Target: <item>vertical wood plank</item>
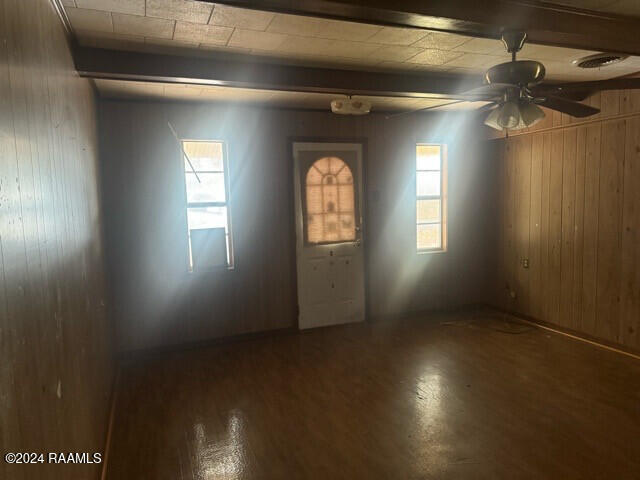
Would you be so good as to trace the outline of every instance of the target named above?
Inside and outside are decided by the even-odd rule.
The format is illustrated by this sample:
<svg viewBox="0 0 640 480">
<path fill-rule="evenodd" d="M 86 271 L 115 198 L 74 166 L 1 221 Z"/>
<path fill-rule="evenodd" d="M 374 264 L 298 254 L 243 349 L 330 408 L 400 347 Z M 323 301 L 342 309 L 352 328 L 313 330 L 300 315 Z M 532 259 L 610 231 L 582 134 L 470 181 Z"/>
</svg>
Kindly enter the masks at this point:
<svg viewBox="0 0 640 480">
<path fill-rule="evenodd" d="M 582 322 L 580 326 L 580 330 L 591 335 L 596 335 L 596 306 L 597 284 L 598 240 L 598 225 L 600 198 L 600 187 L 599 183 L 600 175 L 601 141 L 601 124 L 598 123 L 587 127 L 585 153 L 585 181 L 583 264 L 582 293 Z"/>
<path fill-rule="evenodd" d="M 563 158 L 562 181 L 562 214 L 561 223 L 562 233 L 560 287 L 560 324 L 566 327 L 571 327 L 573 299 L 572 297 L 573 289 L 574 232 L 575 200 L 576 144 L 576 128 L 564 129 L 563 136 Z"/>
<path fill-rule="evenodd" d="M 2 444 L 22 451 L 101 451 L 104 445 L 107 406 L 113 370 L 110 330 L 105 310 L 104 265 L 97 167 L 96 108 L 94 94 L 88 81 L 77 77 L 62 26 L 50 2 L 43 0 L 30 1 L 6 0 L 0 4 L 0 24 L 3 34 L 0 51 L 0 255 L 2 279 L 0 283 L 0 407 Z M 58 465 L 36 465 L 29 469 L 5 470 L 5 465 L 0 466 L 0 478 L 95 478 L 101 466 L 90 464 L 71 469 Z"/>
<path fill-rule="evenodd" d="M 506 170 L 505 141 L 493 141 L 491 146 L 494 150 L 495 160 L 495 167 L 498 172 L 498 190 L 497 194 L 498 218 L 497 224 L 498 234 L 498 244 L 496 250 L 497 272 L 496 279 L 496 283 L 493 290 L 493 299 L 495 303 L 503 308 L 507 308 L 506 295 L 507 291 L 506 257 L 505 251 L 506 247 L 507 218 L 506 214 L 507 206 L 507 181 Z"/>
<path fill-rule="evenodd" d="M 620 107 L 620 113 L 627 114 L 632 113 L 636 113 L 640 112 L 640 90 L 621 90 Z"/>
<path fill-rule="evenodd" d="M 514 212 L 515 188 L 515 155 L 517 150 L 515 148 L 515 138 L 512 137 L 505 140 L 504 155 L 504 174 L 505 196 L 506 201 L 504 215 L 504 257 L 505 287 L 506 291 L 505 300 L 505 307 L 511 309 L 515 308 L 514 300 L 511 292 L 515 292 L 515 272 L 514 263 L 515 253 Z"/>
<path fill-rule="evenodd" d="M 549 255 L 550 247 L 549 243 L 550 233 L 550 205 L 551 151 L 552 137 L 551 133 L 542 133 L 542 169 L 541 202 L 540 253 L 540 266 L 542 282 L 541 289 L 541 319 L 549 319 L 550 306 L 550 283 L 551 279 L 549 265 L 550 256 Z"/>
<path fill-rule="evenodd" d="M 514 208 L 515 242 L 515 255 L 514 262 L 517 298 L 516 299 L 517 311 L 529 315 L 529 270 L 523 267 L 524 260 L 529 258 L 530 227 L 531 173 L 532 135 L 525 135 L 518 138 L 515 171 L 516 190 L 514 200 Z"/>
<path fill-rule="evenodd" d="M 638 331 L 640 327 L 640 116 L 627 119 L 625 140 L 626 144 L 624 166 L 623 212 L 621 260 L 621 313 L 620 342 L 631 347 L 640 347 L 640 335 Z"/>
<path fill-rule="evenodd" d="M 549 322 L 561 325 L 560 313 L 561 267 L 562 229 L 562 196 L 563 174 L 563 131 L 552 131 L 551 138 L 549 216 L 549 268 L 548 272 L 549 288 Z"/>
<path fill-rule="evenodd" d="M 584 226 L 585 184 L 586 135 L 587 131 L 587 127 L 578 127 L 577 132 L 575 182 L 575 212 L 573 248 L 574 248 L 573 268 L 572 311 L 572 318 L 569 327 L 575 330 L 579 330 L 582 323 L 582 292 L 583 284 Z"/>
<path fill-rule="evenodd" d="M 620 316 L 620 270 L 619 253 L 621 245 L 621 226 L 623 171 L 624 166 L 625 132 L 626 125 L 624 120 L 604 122 L 602 129 L 602 148 L 600 174 L 600 192 L 598 242 L 596 333 L 599 337 L 612 341 L 618 341 Z"/>
<path fill-rule="evenodd" d="M 608 90 L 600 92 L 601 97 L 600 98 L 600 117 L 605 118 L 616 115 L 620 113 L 620 90 Z"/>
<path fill-rule="evenodd" d="M 536 134 L 532 136 L 531 153 L 531 173 L 529 235 L 529 314 L 535 318 L 544 318 L 544 311 L 542 307 L 542 296 L 543 274 L 541 258 L 541 245 L 542 203 L 543 159 L 543 134 Z"/>
<path fill-rule="evenodd" d="M 601 100 L 602 102 L 601 92 L 597 92 L 593 94 L 588 98 L 588 104 L 593 107 L 599 109 L 601 108 Z M 593 120 L 599 119 L 601 117 L 601 113 L 596 113 L 598 114 L 593 115 L 589 118 Z"/>
</svg>

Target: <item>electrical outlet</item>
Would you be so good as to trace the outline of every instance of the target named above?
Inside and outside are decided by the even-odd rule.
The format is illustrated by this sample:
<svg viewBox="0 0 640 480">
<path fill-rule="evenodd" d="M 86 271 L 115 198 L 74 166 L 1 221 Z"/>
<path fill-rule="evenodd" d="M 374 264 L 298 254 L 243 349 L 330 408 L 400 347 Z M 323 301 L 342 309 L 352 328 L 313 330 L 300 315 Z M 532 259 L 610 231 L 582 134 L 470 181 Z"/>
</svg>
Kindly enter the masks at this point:
<svg viewBox="0 0 640 480">
<path fill-rule="evenodd" d="M 522 261 L 522 264 L 523 268 L 528 269 L 529 267 L 529 260 L 528 258 L 524 258 Z"/>
</svg>

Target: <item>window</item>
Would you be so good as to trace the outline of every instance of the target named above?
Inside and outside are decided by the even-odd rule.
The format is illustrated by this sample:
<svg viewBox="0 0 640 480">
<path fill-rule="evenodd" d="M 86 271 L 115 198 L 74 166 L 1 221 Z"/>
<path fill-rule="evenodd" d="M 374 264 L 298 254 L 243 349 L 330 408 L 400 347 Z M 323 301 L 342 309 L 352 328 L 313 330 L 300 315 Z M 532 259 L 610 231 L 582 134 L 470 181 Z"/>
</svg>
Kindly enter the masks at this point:
<svg viewBox="0 0 640 480">
<path fill-rule="evenodd" d="M 417 249 L 419 252 L 438 251 L 446 251 L 446 146 L 433 144 L 417 144 L 416 149 L 416 226 Z"/>
<path fill-rule="evenodd" d="M 337 157 L 324 157 L 315 161 L 307 172 L 305 181 L 306 225 L 306 238 L 308 243 L 316 244 L 352 241 L 356 240 L 355 216 L 354 180 L 351 169 L 343 160 Z"/>
<path fill-rule="evenodd" d="M 214 242 L 213 248 L 222 249 L 219 243 L 223 241 L 226 247 L 226 267 L 233 267 L 233 254 L 229 205 L 228 163 L 226 159 L 225 144 L 217 141 L 183 141 L 185 182 L 186 186 L 187 214 L 189 245 L 189 264 L 190 270 L 194 270 L 194 251 L 196 244 L 201 245 L 199 238 L 208 238 L 201 235 L 210 232 L 215 235 L 209 238 L 219 238 L 220 242 Z M 211 247 L 210 243 L 205 243 L 207 247 Z M 219 257 L 224 255 L 221 251 Z"/>
</svg>

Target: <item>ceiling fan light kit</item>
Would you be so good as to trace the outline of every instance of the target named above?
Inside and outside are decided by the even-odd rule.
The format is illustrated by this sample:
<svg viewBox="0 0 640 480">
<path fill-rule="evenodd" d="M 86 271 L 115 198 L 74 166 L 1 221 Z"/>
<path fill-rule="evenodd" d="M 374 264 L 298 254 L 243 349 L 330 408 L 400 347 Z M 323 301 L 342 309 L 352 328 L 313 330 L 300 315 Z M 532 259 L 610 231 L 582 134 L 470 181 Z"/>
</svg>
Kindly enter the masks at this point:
<svg viewBox="0 0 640 480">
<path fill-rule="evenodd" d="M 484 123 L 490 127 L 499 130 L 507 129 L 512 130 L 517 130 L 532 126 L 545 117 L 545 115 L 541 108 L 534 104 L 530 103 L 512 101 L 508 101 L 492 110 L 486 118 Z"/>
</svg>

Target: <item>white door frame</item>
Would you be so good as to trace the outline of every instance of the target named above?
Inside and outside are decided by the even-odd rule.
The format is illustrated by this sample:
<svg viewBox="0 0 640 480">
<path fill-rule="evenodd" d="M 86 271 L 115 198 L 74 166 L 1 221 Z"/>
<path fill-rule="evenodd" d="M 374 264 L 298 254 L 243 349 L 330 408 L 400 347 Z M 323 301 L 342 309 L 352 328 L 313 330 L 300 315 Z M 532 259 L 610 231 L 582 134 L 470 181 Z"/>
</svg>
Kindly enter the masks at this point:
<svg viewBox="0 0 640 480">
<path fill-rule="evenodd" d="M 298 314 L 298 327 L 302 329 L 347 322 L 364 320 L 365 300 L 364 234 L 363 215 L 364 210 L 363 181 L 363 147 L 362 143 L 344 142 L 299 142 L 293 141 L 291 145 L 294 165 L 294 204 L 296 235 L 296 256 Z M 355 187 L 358 206 L 358 215 L 356 229 L 356 240 L 352 242 L 345 242 L 323 245 L 305 246 L 304 237 L 304 226 L 302 206 L 303 185 L 302 187 L 298 152 L 316 151 L 356 152 L 357 169 Z M 335 256 L 336 262 L 342 254 L 346 259 L 350 255 L 354 256 L 353 266 L 355 274 L 360 280 L 361 285 L 357 286 L 355 295 L 357 306 L 349 320 L 337 318 L 329 319 L 320 323 L 305 318 L 305 307 L 303 300 L 305 293 L 305 272 L 301 265 L 305 258 L 305 248 L 312 248 L 317 252 L 323 252 L 327 256 Z"/>
</svg>

